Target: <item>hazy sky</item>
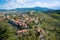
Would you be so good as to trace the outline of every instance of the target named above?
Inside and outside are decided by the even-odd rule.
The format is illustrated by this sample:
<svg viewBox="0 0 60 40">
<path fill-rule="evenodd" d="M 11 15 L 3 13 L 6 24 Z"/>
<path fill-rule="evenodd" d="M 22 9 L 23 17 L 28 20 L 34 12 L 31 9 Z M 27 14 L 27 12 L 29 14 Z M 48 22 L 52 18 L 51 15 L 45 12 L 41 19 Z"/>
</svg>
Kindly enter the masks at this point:
<svg viewBox="0 0 60 40">
<path fill-rule="evenodd" d="M 37 6 L 50 8 L 58 6 L 59 8 L 60 4 L 60 0 L 0 0 L 0 9 L 5 9 L 3 8 L 7 9 L 18 8 L 25 7 L 23 8 L 28 7 L 36 7 Z"/>
</svg>

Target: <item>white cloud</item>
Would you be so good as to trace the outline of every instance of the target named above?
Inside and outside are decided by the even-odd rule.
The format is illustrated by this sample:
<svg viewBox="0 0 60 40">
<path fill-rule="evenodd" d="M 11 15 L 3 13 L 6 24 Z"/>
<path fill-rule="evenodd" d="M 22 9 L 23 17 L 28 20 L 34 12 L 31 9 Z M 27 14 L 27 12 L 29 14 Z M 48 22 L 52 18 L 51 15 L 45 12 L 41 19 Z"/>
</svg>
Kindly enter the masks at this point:
<svg viewBox="0 0 60 40">
<path fill-rule="evenodd" d="M 23 5 L 12 2 L 9 3 L 4 5 L 4 8 L 9 9 L 14 8 L 23 7 Z"/>
<path fill-rule="evenodd" d="M 5 4 L 1 6 L 0 4 L 0 8 L 4 8 L 9 9 L 14 8 L 27 7 L 36 7 L 34 6 L 46 7 L 50 8 L 55 6 L 60 5 L 58 1 L 54 1 L 53 3 L 43 3 L 39 1 L 31 2 L 30 1 L 32 0 L 6 0 L 9 1 Z"/>
<path fill-rule="evenodd" d="M 27 4 L 26 2 L 25 7 L 31 7 L 42 6 L 42 3 L 38 1 L 34 2 L 30 3 L 32 2 L 28 3 Z"/>
<path fill-rule="evenodd" d="M 33 5 L 38 6 L 42 6 L 42 3 L 38 1 L 37 0 L 34 4 L 33 2 Z"/>
<path fill-rule="evenodd" d="M 9 0 L 10 1 L 6 0 L 9 2 L 5 4 L 4 3 L 3 8 L 1 5 L 1 8 L 9 9 L 16 8 L 24 7 L 28 7 L 28 3 L 27 5 L 28 0 L 14 0 L 16 1 L 12 0 L 13 1 Z"/>
<path fill-rule="evenodd" d="M 26 2 L 26 0 L 16 0 L 17 3 L 22 3 Z"/>
<path fill-rule="evenodd" d="M 42 4 L 39 6 L 44 7 L 50 8 L 53 7 L 60 5 L 58 1 L 56 1 L 52 3 L 40 3 Z"/>
<path fill-rule="evenodd" d="M 18 1 L 18 2 L 13 0 L 11 1 L 7 1 L 9 2 L 1 6 L 0 7 L 1 8 L 9 9 L 16 8 L 23 7 L 24 6 L 24 2 L 22 1 Z M 20 3 L 19 4 L 19 2 L 20 2 Z"/>
</svg>

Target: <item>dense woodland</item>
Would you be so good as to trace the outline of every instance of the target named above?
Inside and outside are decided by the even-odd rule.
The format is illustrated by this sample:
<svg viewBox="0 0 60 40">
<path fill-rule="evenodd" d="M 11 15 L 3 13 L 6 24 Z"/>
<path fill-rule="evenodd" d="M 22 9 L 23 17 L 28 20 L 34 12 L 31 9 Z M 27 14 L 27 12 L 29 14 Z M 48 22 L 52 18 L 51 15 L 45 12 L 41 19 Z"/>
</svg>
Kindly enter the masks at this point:
<svg viewBox="0 0 60 40">
<path fill-rule="evenodd" d="M 19 34 L 15 33 L 17 32 L 17 29 L 14 27 L 16 26 L 14 26 L 9 23 L 9 19 L 5 18 L 5 19 L 0 21 L 0 40 L 60 40 L 60 13 L 57 11 L 49 11 L 47 12 L 34 12 L 33 15 L 30 15 L 29 12 L 25 13 L 27 16 L 26 17 L 20 16 L 18 16 L 19 14 L 15 14 L 11 13 L 9 14 L 11 18 L 15 19 L 24 18 L 24 19 L 28 17 L 29 18 L 38 17 L 38 21 L 40 21 L 36 24 L 34 21 L 30 22 L 27 21 L 30 27 L 31 28 L 26 30 L 29 30 L 27 32 L 23 32 Z M 33 30 L 37 28 L 41 29 L 45 32 L 39 32 Z M 15 17 L 11 16 L 13 15 L 17 15 Z M 4 16 L 0 17 L 1 18 Z M 20 14 L 20 15 L 21 15 L 22 14 Z M 6 15 L 5 14 L 5 16 L 6 16 Z"/>
</svg>

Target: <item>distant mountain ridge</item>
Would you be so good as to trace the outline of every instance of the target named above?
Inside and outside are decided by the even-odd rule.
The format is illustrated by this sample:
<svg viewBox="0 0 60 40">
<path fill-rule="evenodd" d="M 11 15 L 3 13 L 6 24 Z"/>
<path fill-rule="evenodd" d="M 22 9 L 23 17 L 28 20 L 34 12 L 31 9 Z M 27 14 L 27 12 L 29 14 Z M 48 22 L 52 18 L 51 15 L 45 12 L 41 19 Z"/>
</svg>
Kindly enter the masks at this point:
<svg viewBox="0 0 60 40">
<path fill-rule="evenodd" d="M 48 11 L 53 9 L 50 9 L 42 7 L 34 7 L 32 8 L 19 8 L 8 10 L 4 9 L 0 9 L 0 12 L 9 11 L 33 11 L 31 10 L 38 11 Z"/>
</svg>

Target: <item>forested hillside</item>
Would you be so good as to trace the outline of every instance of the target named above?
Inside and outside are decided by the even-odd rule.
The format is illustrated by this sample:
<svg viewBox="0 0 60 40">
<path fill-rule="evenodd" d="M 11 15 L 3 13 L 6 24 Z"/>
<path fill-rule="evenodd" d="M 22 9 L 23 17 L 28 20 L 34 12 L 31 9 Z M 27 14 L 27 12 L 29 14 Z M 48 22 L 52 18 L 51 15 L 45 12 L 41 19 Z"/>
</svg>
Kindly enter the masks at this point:
<svg viewBox="0 0 60 40">
<path fill-rule="evenodd" d="M 6 15 L 5 16 L 0 16 L 0 40 L 60 40 L 60 12 L 59 11 L 48 11 L 48 12 L 33 12 L 32 14 L 31 12 L 27 12 L 25 14 L 17 14 L 15 13 L 15 14 L 12 13 L 12 15 L 9 14 L 8 16 Z M 19 22 L 17 21 L 15 22 L 15 20 L 23 20 L 23 22 L 22 23 L 25 23 L 25 25 L 27 24 L 27 25 L 29 25 L 27 26 L 28 28 L 26 28 L 25 26 L 20 26 L 20 24 L 18 24 L 20 22 L 21 23 L 20 21 Z M 14 19 L 14 21 L 11 21 L 12 19 Z M 19 25 L 17 26 L 18 28 L 16 28 L 16 25 Z M 1 19 L 3 19 L 2 21 Z M 24 31 L 22 31 L 23 29 Z M 28 20 L 29 19 L 29 20 Z M 27 20 L 27 21 L 26 21 Z M 17 22 L 18 22 L 18 23 Z M 13 24 L 12 24 L 13 23 Z M 14 23 L 15 23 L 15 24 Z M 29 26 L 29 27 L 28 26 Z M 25 28 L 24 27 L 25 27 Z M 18 29 L 19 28 L 19 29 Z"/>
</svg>

